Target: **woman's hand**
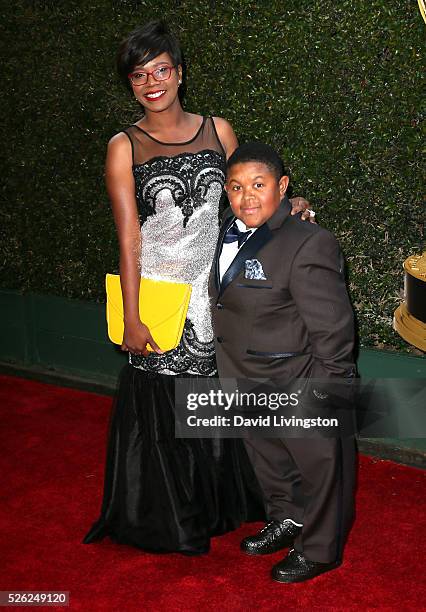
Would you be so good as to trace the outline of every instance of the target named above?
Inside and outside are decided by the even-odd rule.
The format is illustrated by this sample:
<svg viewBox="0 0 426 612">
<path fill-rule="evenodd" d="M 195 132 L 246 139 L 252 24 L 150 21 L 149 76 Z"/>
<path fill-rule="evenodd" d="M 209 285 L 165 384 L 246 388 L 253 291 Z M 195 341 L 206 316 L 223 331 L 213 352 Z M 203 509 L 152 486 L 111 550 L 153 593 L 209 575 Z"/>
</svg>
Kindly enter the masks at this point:
<svg viewBox="0 0 426 612">
<path fill-rule="evenodd" d="M 291 214 L 294 215 L 302 212 L 301 219 L 305 221 L 308 220 L 312 223 L 316 223 L 315 218 L 315 212 L 308 207 L 310 206 L 308 201 L 302 197 L 295 197 L 290 199 L 290 202 L 292 206 Z"/>
<path fill-rule="evenodd" d="M 146 357 L 148 356 L 150 351 L 146 348 L 148 343 L 157 354 L 163 354 L 163 352 L 154 340 L 148 327 L 140 321 L 129 324 L 125 324 L 123 342 L 121 346 L 121 350 L 130 352 L 137 355 L 141 354 Z"/>
</svg>

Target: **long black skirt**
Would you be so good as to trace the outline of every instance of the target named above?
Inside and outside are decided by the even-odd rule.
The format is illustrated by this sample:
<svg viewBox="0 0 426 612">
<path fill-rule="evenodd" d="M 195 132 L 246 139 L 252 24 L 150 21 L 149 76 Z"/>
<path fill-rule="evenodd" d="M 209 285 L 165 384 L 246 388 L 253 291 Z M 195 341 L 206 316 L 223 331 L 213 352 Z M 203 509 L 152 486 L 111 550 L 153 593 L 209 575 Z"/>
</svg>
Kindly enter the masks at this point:
<svg viewBox="0 0 426 612">
<path fill-rule="evenodd" d="M 84 543 L 92 543 L 108 536 L 117 542 L 132 545 L 151 552 L 176 552 L 195 554 L 209 551 L 210 537 L 235 529 L 244 521 L 263 520 L 264 514 L 261 493 L 242 441 L 237 439 L 179 439 L 175 438 L 174 405 L 174 376 L 146 373 L 127 364 L 122 372 L 113 411 L 109 436 L 102 508 L 100 516 L 84 539 Z"/>
</svg>

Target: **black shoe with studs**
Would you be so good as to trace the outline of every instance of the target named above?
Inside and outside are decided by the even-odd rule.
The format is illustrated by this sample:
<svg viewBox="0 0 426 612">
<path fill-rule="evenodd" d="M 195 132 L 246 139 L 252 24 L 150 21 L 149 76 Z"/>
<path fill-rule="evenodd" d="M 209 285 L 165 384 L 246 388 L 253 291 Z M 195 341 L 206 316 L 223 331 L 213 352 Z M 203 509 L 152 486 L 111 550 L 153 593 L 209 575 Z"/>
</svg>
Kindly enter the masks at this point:
<svg viewBox="0 0 426 612">
<path fill-rule="evenodd" d="M 292 520 L 287 519 L 281 522 L 279 521 L 273 521 L 269 522 L 256 534 L 243 539 L 240 546 L 242 551 L 248 554 L 255 555 L 260 555 L 273 553 L 285 548 L 292 546 L 295 539 L 301 532 L 302 527 L 295 524 Z"/>
<path fill-rule="evenodd" d="M 274 580 L 283 583 L 288 583 L 303 582 L 311 579 L 321 574 L 333 570 L 341 564 L 337 562 L 324 563 L 311 561 L 305 558 L 302 553 L 297 552 L 293 548 L 282 561 L 273 566 L 271 574 Z"/>
</svg>

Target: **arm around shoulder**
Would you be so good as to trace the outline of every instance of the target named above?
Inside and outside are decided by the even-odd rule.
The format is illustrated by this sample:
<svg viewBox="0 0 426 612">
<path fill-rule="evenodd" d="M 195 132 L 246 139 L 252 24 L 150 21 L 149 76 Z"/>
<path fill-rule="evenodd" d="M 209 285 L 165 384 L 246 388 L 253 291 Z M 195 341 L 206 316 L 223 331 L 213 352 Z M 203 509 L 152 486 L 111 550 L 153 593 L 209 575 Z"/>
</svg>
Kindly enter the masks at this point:
<svg viewBox="0 0 426 612">
<path fill-rule="evenodd" d="M 230 123 L 226 120 L 222 118 L 218 117 L 213 117 L 214 122 L 218 137 L 224 149 L 227 160 L 237 147 L 238 145 L 238 141 L 234 131 Z"/>
</svg>

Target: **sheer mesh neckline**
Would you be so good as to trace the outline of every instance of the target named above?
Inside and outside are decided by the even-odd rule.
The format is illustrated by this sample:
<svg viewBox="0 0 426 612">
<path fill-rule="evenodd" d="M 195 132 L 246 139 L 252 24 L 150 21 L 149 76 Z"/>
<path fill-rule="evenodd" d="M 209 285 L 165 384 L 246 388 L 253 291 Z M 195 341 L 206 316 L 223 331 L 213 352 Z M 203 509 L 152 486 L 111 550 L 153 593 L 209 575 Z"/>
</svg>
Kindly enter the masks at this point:
<svg viewBox="0 0 426 612">
<path fill-rule="evenodd" d="M 206 117 L 202 117 L 202 122 L 194 136 L 190 139 L 186 141 L 175 143 L 177 142 L 167 142 L 161 141 L 155 138 L 142 128 L 135 124 L 133 126 L 142 132 L 148 137 L 155 142 L 162 145 L 169 146 L 177 146 L 186 145 L 192 143 L 198 136 L 203 128 L 206 121 Z"/>
<path fill-rule="evenodd" d="M 211 150 L 216 152 L 225 156 L 225 152 L 217 134 L 213 119 L 210 117 L 202 117 L 202 122 L 194 135 L 188 141 L 169 143 L 160 141 L 151 135 L 142 128 L 135 124 L 124 130 L 131 142 L 132 146 L 132 162 L 134 166 L 142 164 L 159 157 L 163 159 L 179 157 L 184 154 L 193 155 L 205 150 Z"/>
</svg>

